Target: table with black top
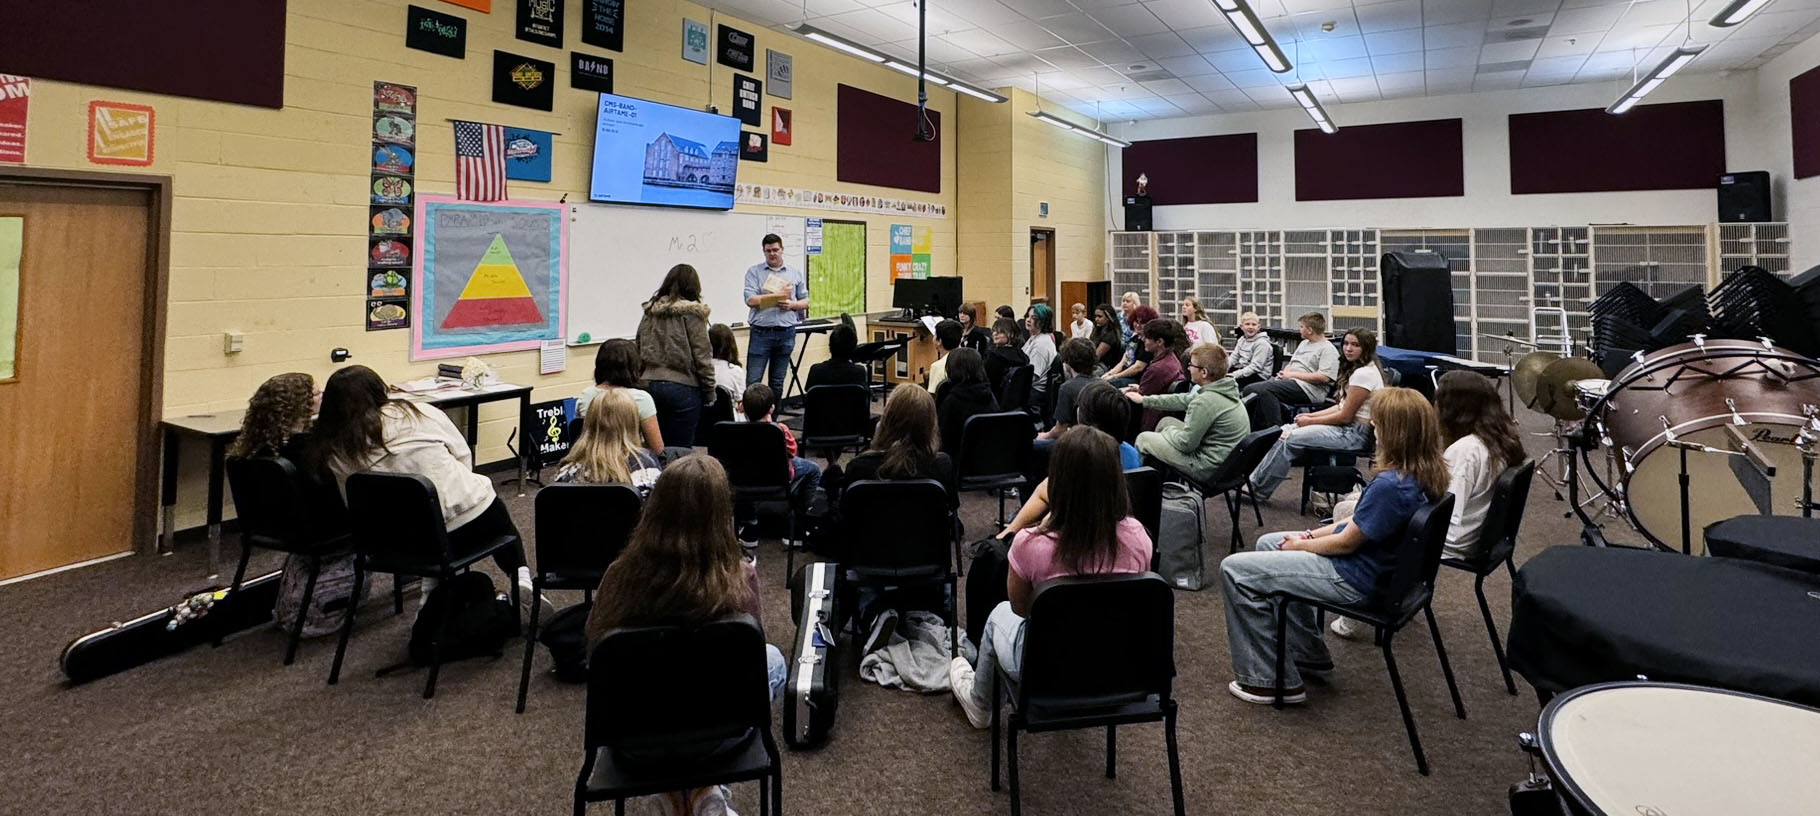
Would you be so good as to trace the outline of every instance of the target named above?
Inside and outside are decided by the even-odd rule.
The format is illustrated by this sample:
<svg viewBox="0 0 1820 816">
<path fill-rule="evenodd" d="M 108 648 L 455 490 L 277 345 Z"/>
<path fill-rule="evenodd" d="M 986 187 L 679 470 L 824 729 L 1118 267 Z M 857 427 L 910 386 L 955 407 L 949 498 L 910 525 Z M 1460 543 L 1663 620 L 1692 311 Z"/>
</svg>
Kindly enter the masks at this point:
<svg viewBox="0 0 1820 816">
<path fill-rule="evenodd" d="M 163 421 L 163 461 L 161 495 L 162 511 L 159 553 L 168 555 L 174 550 L 175 512 L 181 442 L 184 436 L 205 440 L 209 449 L 207 508 L 208 571 L 211 577 L 219 573 L 225 451 L 240 431 L 245 409 L 166 417 Z M 531 386 L 501 383 L 476 389 L 458 388 L 418 395 L 404 394 L 402 398 L 435 406 L 441 409 L 466 408 L 464 435 L 471 449 L 476 442 L 478 426 L 478 406 L 483 403 L 515 399 L 520 402 L 520 424 L 529 410 Z M 523 485 L 526 472 L 525 453 L 521 450 L 517 458 L 519 483 Z"/>
</svg>

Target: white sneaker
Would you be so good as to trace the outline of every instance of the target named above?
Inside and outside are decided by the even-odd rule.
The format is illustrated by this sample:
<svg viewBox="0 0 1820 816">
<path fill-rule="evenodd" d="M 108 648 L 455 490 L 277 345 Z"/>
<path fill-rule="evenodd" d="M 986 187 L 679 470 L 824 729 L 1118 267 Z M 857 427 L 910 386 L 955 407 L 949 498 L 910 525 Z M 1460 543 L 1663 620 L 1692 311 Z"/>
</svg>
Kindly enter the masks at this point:
<svg viewBox="0 0 1820 816">
<path fill-rule="evenodd" d="M 977 729 L 986 729 L 990 723 L 990 711 L 978 704 L 972 696 L 974 683 L 976 679 L 974 669 L 964 658 L 952 658 L 949 668 L 949 678 L 952 692 L 965 713 L 971 725 Z"/>
<path fill-rule="evenodd" d="M 739 816 L 730 806 L 729 790 L 725 786 L 714 786 L 704 795 L 696 801 L 691 816 Z"/>
<path fill-rule="evenodd" d="M 1329 625 L 1329 630 L 1335 635 L 1348 640 L 1360 640 L 1371 633 L 1372 628 L 1351 618 L 1340 616 L 1336 616 Z"/>
</svg>

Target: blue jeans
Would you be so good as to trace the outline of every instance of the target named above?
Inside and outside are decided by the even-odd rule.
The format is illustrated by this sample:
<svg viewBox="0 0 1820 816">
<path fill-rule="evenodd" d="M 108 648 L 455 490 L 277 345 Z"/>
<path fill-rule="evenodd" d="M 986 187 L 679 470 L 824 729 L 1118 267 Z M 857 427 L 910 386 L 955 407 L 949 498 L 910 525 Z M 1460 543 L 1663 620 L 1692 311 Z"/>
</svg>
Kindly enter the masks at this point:
<svg viewBox="0 0 1820 816">
<path fill-rule="evenodd" d="M 775 701 L 777 693 L 781 690 L 787 679 L 788 664 L 780 649 L 774 645 L 767 643 L 765 647 L 769 688 L 771 699 Z"/>
<path fill-rule="evenodd" d="M 1279 551 L 1279 545 L 1291 532 L 1274 532 L 1258 538 L 1254 552 L 1235 553 L 1222 560 L 1220 567 L 1232 669 L 1239 683 L 1256 688 L 1269 688 L 1275 685 L 1275 611 L 1278 599 L 1266 597 L 1272 591 L 1289 591 L 1296 595 L 1338 604 L 1360 604 L 1366 597 L 1341 577 L 1327 556 L 1303 551 Z M 1287 690 L 1303 685 L 1295 661 L 1331 663 L 1314 607 L 1298 603 L 1287 608 L 1286 649 L 1283 684 Z"/>
<path fill-rule="evenodd" d="M 1282 435 L 1250 476 L 1252 487 L 1259 499 L 1267 499 L 1289 475 L 1293 459 L 1308 450 L 1359 451 L 1371 443 L 1368 423 L 1356 423 L 1346 426 L 1312 425 L 1306 426 L 1284 425 Z"/>
<path fill-rule="evenodd" d="M 656 417 L 665 447 L 693 447 L 702 407 L 702 392 L 697 388 L 673 382 L 652 380 L 647 384 L 646 389 L 651 396 L 657 410 Z"/>
<path fill-rule="evenodd" d="M 1021 679 L 1021 649 L 1025 628 L 1025 619 L 1013 612 L 1009 601 L 999 602 L 990 614 L 985 624 L 978 649 L 978 658 L 975 664 L 975 680 L 971 692 L 974 700 L 988 711 L 997 704 L 992 698 L 992 685 L 996 672 L 1003 671 L 1014 685 Z"/>
<path fill-rule="evenodd" d="M 748 386 L 758 382 L 763 378 L 773 391 L 776 398 L 782 400 L 784 396 L 784 386 L 791 362 L 791 355 L 796 342 L 796 333 L 793 327 L 774 327 L 752 326 L 748 331 L 746 382 Z"/>
<path fill-rule="evenodd" d="M 799 456 L 793 459 L 794 475 L 791 486 L 792 493 L 802 502 L 801 506 L 807 507 L 808 503 L 821 480 L 821 471 L 818 465 L 808 459 Z"/>
</svg>

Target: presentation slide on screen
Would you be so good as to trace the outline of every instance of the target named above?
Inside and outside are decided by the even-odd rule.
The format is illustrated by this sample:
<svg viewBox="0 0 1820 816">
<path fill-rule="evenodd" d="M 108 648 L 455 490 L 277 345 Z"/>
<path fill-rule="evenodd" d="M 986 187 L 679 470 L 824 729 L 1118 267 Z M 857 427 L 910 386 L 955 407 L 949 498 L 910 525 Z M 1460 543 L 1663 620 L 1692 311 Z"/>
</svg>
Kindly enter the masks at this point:
<svg viewBox="0 0 1820 816">
<path fill-rule="evenodd" d="M 731 209 L 739 158 L 739 121 L 734 118 L 610 94 L 600 94 L 590 199 L 599 202 L 647 204 L 719 209 Z"/>
</svg>

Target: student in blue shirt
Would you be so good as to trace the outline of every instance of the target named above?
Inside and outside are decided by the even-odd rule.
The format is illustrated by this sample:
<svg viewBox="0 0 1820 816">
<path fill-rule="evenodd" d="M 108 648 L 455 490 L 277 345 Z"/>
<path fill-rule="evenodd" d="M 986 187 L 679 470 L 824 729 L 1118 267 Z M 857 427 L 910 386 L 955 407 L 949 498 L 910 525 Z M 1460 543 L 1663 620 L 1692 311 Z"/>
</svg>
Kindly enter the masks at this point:
<svg viewBox="0 0 1820 816">
<path fill-rule="evenodd" d="M 749 268 L 745 273 L 743 291 L 745 301 L 749 308 L 746 378 L 747 386 L 764 380 L 781 400 L 784 393 L 784 385 L 796 339 L 796 329 L 809 307 L 809 293 L 803 271 L 786 266 L 784 261 L 782 240 L 777 234 L 766 234 L 761 241 L 765 262 Z M 773 302 L 766 303 L 766 298 L 775 298 Z"/>
<path fill-rule="evenodd" d="M 1341 605 L 1361 605 L 1374 595 L 1381 579 L 1395 568 L 1396 549 L 1407 523 L 1418 509 L 1444 495 L 1448 482 L 1438 418 L 1432 406 L 1418 392 L 1405 388 L 1384 388 L 1371 395 L 1371 421 L 1376 433 L 1379 471 L 1366 487 L 1350 520 L 1311 531 L 1268 533 L 1258 540 L 1255 551 L 1230 555 L 1221 564 L 1233 679 L 1228 692 L 1247 703 L 1270 704 L 1275 700 L 1275 607 L 1279 601 L 1268 596 L 1279 589 Z M 1301 671 L 1326 672 L 1333 667 L 1313 606 L 1293 604 L 1288 608 L 1284 686 L 1286 703 L 1306 702 Z"/>
</svg>

